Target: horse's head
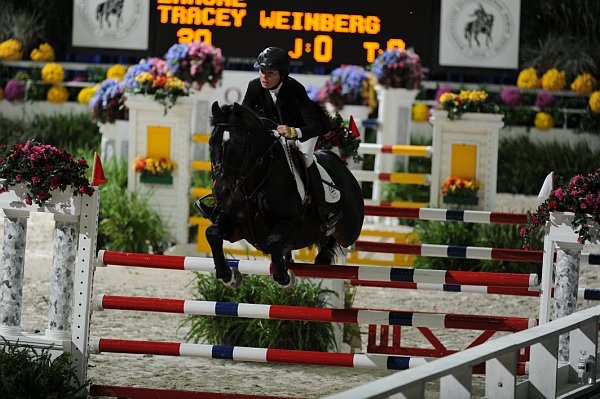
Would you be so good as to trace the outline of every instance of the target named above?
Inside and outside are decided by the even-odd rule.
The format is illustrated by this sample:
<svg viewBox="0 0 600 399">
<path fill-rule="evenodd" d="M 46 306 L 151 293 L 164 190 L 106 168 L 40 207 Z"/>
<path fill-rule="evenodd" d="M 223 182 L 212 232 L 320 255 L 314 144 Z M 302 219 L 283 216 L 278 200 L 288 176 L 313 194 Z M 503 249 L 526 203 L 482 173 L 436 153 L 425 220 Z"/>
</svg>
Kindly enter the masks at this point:
<svg viewBox="0 0 600 399">
<path fill-rule="evenodd" d="M 213 129 L 209 142 L 214 183 L 213 192 L 218 202 L 225 201 L 239 186 L 252 170 L 257 160 L 265 150 L 265 148 L 273 139 L 268 140 L 261 122 L 254 112 L 247 108 L 236 103 L 220 107 L 215 101 L 212 106 L 212 119 Z"/>
</svg>

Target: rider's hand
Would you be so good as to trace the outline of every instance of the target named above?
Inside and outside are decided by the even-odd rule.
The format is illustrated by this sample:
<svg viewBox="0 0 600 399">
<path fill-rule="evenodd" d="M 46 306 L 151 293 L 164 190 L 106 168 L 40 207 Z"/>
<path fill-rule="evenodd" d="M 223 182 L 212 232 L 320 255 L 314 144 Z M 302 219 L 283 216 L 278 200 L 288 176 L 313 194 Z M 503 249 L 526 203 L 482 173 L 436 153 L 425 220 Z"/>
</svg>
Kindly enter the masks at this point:
<svg viewBox="0 0 600 399">
<path fill-rule="evenodd" d="M 295 139 L 297 138 L 297 134 L 294 128 L 286 125 L 278 125 L 277 127 L 277 131 L 279 135 L 283 136 L 288 139 Z"/>
</svg>

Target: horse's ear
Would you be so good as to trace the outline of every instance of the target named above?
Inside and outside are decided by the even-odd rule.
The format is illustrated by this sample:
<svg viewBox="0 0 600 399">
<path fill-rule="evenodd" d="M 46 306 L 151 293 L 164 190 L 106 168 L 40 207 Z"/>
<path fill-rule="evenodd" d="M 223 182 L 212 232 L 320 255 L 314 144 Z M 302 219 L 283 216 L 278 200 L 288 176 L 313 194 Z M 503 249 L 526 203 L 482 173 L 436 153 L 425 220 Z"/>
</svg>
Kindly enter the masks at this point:
<svg viewBox="0 0 600 399">
<path fill-rule="evenodd" d="M 223 117 L 224 114 L 221 108 L 218 103 L 218 101 L 215 101 L 212 105 L 212 114 L 213 118 L 216 118 Z"/>
<path fill-rule="evenodd" d="M 239 103 L 235 102 L 234 101 L 233 107 L 233 111 L 234 115 L 239 116 L 243 115 L 242 114 L 242 107 Z"/>
</svg>

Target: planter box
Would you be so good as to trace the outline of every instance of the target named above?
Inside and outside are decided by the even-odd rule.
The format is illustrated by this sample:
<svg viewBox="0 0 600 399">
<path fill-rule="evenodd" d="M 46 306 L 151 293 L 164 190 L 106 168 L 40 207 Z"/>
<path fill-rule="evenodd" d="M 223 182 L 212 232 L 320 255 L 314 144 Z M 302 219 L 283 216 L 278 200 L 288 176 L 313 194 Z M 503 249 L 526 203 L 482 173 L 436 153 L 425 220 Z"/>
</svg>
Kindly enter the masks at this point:
<svg viewBox="0 0 600 399">
<path fill-rule="evenodd" d="M 450 196 L 446 195 L 448 196 L 443 196 L 443 203 L 448 204 L 469 205 L 473 206 L 477 206 L 479 201 L 478 197 L 468 197 L 454 196 Z"/>
<path fill-rule="evenodd" d="M 140 177 L 140 182 L 142 183 L 151 184 L 172 185 L 173 183 L 173 179 L 171 175 L 158 175 L 146 174 L 142 174 Z"/>
</svg>

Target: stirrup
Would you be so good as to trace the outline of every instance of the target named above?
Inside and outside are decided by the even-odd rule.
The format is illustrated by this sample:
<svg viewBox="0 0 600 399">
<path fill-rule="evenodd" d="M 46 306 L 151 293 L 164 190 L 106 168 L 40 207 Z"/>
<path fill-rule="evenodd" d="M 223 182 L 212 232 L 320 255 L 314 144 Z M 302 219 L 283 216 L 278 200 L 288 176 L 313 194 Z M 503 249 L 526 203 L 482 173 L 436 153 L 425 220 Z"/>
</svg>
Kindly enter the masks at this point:
<svg viewBox="0 0 600 399">
<path fill-rule="evenodd" d="M 210 220 L 214 222 L 216 219 L 216 210 L 217 206 L 216 201 L 212 193 L 211 193 L 202 197 L 194 202 L 194 207 L 202 217 Z"/>
</svg>

